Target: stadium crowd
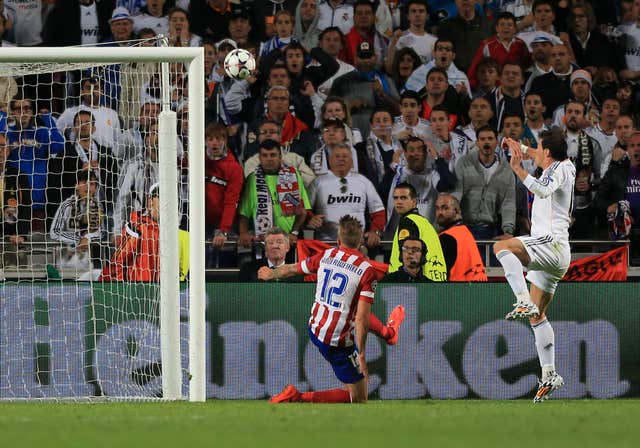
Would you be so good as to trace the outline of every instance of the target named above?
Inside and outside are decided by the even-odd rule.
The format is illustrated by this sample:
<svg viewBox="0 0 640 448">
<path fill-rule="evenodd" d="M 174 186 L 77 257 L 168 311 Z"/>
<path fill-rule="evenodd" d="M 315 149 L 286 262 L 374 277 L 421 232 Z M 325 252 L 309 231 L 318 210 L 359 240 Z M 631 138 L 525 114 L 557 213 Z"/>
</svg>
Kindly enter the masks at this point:
<svg viewBox="0 0 640 448">
<path fill-rule="evenodd" d="M 603 240 L 631 238 L 631 264 L 640 264 L 640 88 L 640 0 L 100 0 L 0 0 L 0 31 L 2 46 L 155 45 L 154 37 L 164 35 L 172 46 L 202 46 L 205 54 L 205 188 L 208 268 L 237 266 L 237 251 L 277 238 L 278 264 L 283 262 L 282 249 L 294 248 L 299 237 L 335 241 L 339 219 L 349 213 L 365 225 L 364 244 L 372 256 L 380 252 L 380 241 L 421 235 L 424 263 L 446 262 L 446 275 L 422 273 L 432 281 L 469 279 L 482 271 L 477 255 L 461 252 L 473 239 L 498 240 L 529 233 L 531 195 L 510 169 L 503 136 L 536 148 L 540 132 L 556 125 L 565 131 L 568 153 L 577 171 L 570 238 Z M 0 77 L 0 193 L 4 264 L 20 263 L 20 251 L 27 241 L 54 240 L 68 245 L 67 263 L 87 260 L 107 278 L 119 280 L 157 280 L 157 244 L 144 243 L 144 235 L 158 236 L 155 184 L 158 180 L 157 118 L 160 111 L 159 68 L 151 63 L 114 65 L 101 69 Z M 186 180 L 189 162 L 187 149 L 188 109 L 184 67 L 172 65 L 171 106 L 178 114 L 178 177 Z M 228 53 L 240 47 L 255 55 L 258 71 L 243 81 L 228 77 L 223 62 Z M 186 187 L 179 190 L 183 230 L 187 230 L 188 201 Z M 402 260 L 397 248 L 384 260 L 396 265 Z M 529 159 L 522 166 L 534 176 L 541 170 Z M 242 278 L 257 278 L 245 266 Z M 112 263 L 129 264 L 114 270 Z"/>
</svg>

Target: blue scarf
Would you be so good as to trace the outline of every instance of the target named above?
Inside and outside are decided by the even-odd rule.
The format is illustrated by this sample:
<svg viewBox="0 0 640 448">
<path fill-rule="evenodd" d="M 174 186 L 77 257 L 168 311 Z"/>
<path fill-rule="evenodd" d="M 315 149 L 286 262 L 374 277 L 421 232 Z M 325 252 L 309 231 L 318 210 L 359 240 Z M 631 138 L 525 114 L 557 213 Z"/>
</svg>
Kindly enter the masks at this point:
<svg viewBox="0 0 640 448">
<path fill-rule="evenodd" d="M 360 77 L 363 80 L 369 81 L 371 82 L 377 79 L 381 84 L 385 93 L 390 94 L 389 88 L 389 84 L 385 76 L 381 73 L 375 70 L 369 72 L 365 72 L 359 71 Z"/>
</svg>

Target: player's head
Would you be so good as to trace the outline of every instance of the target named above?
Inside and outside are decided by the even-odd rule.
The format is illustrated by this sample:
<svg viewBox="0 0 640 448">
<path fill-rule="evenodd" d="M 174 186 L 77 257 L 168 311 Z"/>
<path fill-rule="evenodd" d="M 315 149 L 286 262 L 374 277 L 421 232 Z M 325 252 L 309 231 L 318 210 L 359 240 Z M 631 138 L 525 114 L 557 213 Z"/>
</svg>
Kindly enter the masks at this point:
<svg viewBox="0 0 640 448">
<path fill-rule="evenodd" d="M 449 193 L 443 193 L 438 196 L 435 205 L 436 223 L 443 228 L 449 228 L 453 223 L 462 219 L 460 203 L 456 197 Z"/>
<path fill-rule="evenodd" d="M 273 264 L 278 265 L 283 262 L 290 248 L 290 244 L 288 236 L 283 230 L 278 227 L 273 227 L 267 230 L 264 241 L 265 243 L 265 257 Z"/>
<path fill-rule="evenodd" d="M 395 212 L 402 216 L 417 207 L 417 193 L 415 188 L 410 184 L 406 182 L 402 182 L 395 186 L 393 193 L 393 200 Z"/>
<path fill-rule="evenodd" d="M 564 161 L 567 157 L 567 147 L 566 138 L 563 131 L 558 127 L 546 130 L 539 134 L 542 141 L 542 146 L 545 151 L 549 150 L 549 157 L 558 161 Z"/>
<path fill-rule="evenodd" d="M 410 236 L 400 241 L 400 261 L 402 265 L 410 269 L 422 268 L 426 262 L 426 257 L 428 250 L 424 241 L 416 237 Z"/>
<path fill-rule="evenodd" d="M 356 249 L 359 247 L 362 240 L 363 232 L 363 227 L 361 222 L 356 218 L 350 215 L 345 215 L 339 220 L 338 239 L 338 244 L 349 248 Z"/>
</svg>

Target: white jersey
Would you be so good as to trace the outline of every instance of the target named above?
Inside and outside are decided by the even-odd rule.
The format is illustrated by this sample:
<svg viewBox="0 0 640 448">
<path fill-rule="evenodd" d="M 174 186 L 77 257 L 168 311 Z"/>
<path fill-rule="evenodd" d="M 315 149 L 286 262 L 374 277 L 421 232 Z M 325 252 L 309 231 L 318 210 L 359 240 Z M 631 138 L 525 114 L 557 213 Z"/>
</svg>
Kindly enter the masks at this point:
<svg viewBox="0 0 640 448">
<path fill-rule="evenodd" d="M 57 121 L 57 127 L 64 136 L 69 129 L 73 135 L 74 117 L 80 110 L 92 112 L 95 122 L 95 132 L 93 137 L 96 142 L 101 145 L 112 149 L 115 153 L 117 152 L 116 145 L 117 139 L 120 133 L 120 121 L 116 111 L 106 106 L 100 106 L 96 108 L 91 108 L 83 104 L 67 108 L 60 116 Z"/>
<path fill-rule="evenodd" d="M 317 5 L 318 13 L 318 17 L 317 30 L 323 30 L 329 27 L 338 27 L 344 35 L 348 34 L 353 26 L 353 6 L 351 3 L 343 2 L 334 9 L 327 0 Z"/>
<path fill-rule="evenodd" d="M 352 346 L 354 342 L 355 317 L 359 300 L 365 301 L 372 304 L 374 299 L 376 276 L 374 269 L 365 257 L 358 250 L 340 247 L 328 249 L 324 252 L 307 259 L 298 264 L 298 271 L 305 274 L 318 273 L 315 301 L 312 307 L 309 323 L 310 330 L 319 340 L 328 345 L 338 347 Z"/>
<path fill-rule="evenodd" d="M 142 29 L 148 28 L 153 30 L 156 35 L 161 34 L 168 34 L 169 30 L 169 21 L 167 16 L 158 17 L 145 13 L 141 13 L 143 14 L 136 15 L 132 17 L 133 23 L 133 29 L 134 33 L 138 34 Z"/>
<path fill-rule="evenodd" d="M 351 172 L 345 178 L 341 178 L 329 171 L 327 174 L 316 178 L 309 189 L 309 195 L 310 203 L 315 214 L 325 215 L 323 226 L 316 231 L 316 239 L 323 240 L 336 240 L 339 220 L 346 215 L 350 215 L 356 218 L 366 227 L 365 212 L 372 213 L 384 210 L 384 205 L 371 181 L 361 174 Z"/>
<path fill-rule="evenodd" d="M 396 51 L 406 47 L 414 49 L 420 58 L 423 64 L 430 62 L 433 58 L 432 52 L 437 38 L 429 33 L 419 36 L 407 30 L 403 34 L 398 40 L 396 47 Z"/>
<path fill-rule="evenodd" d="M 555 240 L 567 242 L 569 237 L 568 233 L 573 205 L 573 199 L 576 170 L 570 158 L 563 161 L 556 161 L 544 170 L 539 180 L 529 175 L 524 179 L 523 183 L 535 196 L 532 207 L 531 228 L 531 236 L 552 235 Z"/>
<path fill-rule="evenodd" d="M 398 134 L 406 130 L 411 131 L 411 135 L 419 138 L 425 140 L 432 139 L 432 133 L 429 121 L 422 118 L 418 118 L 418 123 L 414 126 L 407 125 L 401 116 L 394 117 L 394 123 L 392 129 L 392 137 L 397 140 Z"/>
<path fill-rule="evenodd" d="M 625 60 L 628 69 L 635 71 L 640 70 L 640 28 L 637 23 L 631 23 L 618 26 L 618 31 L 624 34 L 623 39 L 625 50 Z"/>
<path fill-rule="evenodd" d="M 606 166 L 604 166 L 605 160 L 610 159 L 610 155 L 618 140 L 615 132 L 607 133 L 603 130 L 599 124 L 597 124 L 584 130 L 591 137 L 598 142 L 600 149 L 593 156 L 593 171 L 597 178 L 602 178 L 604 175 L 608 166 L 608 162 Z"/>
</svg>

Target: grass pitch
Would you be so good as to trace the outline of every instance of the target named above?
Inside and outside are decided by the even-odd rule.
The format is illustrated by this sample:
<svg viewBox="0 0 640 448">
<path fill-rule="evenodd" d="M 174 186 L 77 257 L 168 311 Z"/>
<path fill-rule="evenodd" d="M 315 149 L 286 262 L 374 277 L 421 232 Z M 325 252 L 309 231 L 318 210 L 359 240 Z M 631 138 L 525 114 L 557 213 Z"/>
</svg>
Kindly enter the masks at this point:
<svg viewBox="0 0 640 448">
<path fill-rule="evenodd" d="M 535 406 L 528 400 L 506 401 L 460 400 L 454 401 L 416 400 L 412 401 L 371 401 L 365 405 L 319 405 L 301 404 L 271 405 L 263 401 L 210 401 L 202 404 L 174 403 L 0 403 L 0 444 L 4 447 L 158 447 L 162 446 L 195 447 L 322 447 L 326 448 L 383 446 L 388 448 L 413 447 L 540 447 L 545 446 L 580 447 L 637 447 L 640 439 L 640 400 L 551 400 Z"/>
</svg>

